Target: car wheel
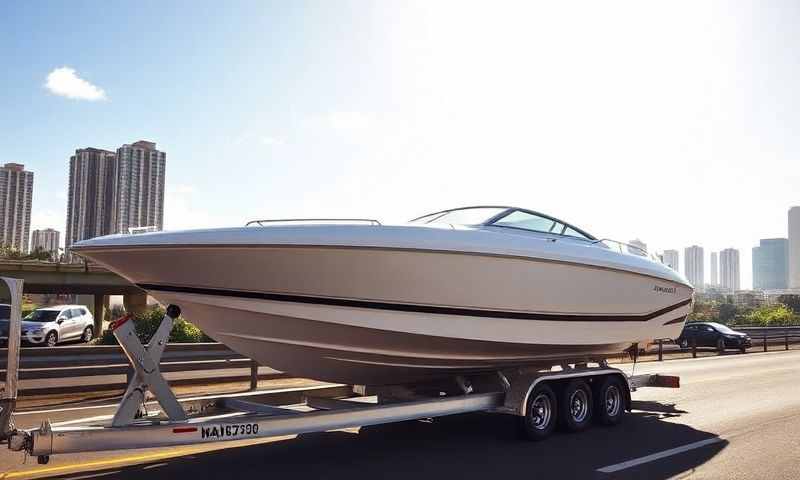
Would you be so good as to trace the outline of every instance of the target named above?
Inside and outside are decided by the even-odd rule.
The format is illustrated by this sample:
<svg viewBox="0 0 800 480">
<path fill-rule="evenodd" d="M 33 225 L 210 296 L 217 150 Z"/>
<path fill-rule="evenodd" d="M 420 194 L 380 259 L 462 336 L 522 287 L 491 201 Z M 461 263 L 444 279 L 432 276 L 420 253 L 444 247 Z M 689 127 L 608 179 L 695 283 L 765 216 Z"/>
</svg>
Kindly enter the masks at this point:
<svg viewBox="0 0 800 480">
<path fill-rule="evenodd" d="M 81 339 L 84 343 L 87 343 L 91 341 L 93 337 L 93 327 L 89 326 L 87 326 L 84 330 Z"/>
<path fill-rule="evenodd" d="M 58 336 L 57 336 L 56 332 L 52 331 L 46 335 L 45 340 L 45 344 L 49 347 L 53 347 L 57 345 Z"/>
<path fill-rule="evenodd" d="M 723 353 L 725 350 L 725 342 L 723 338 L 720 338 L 717 340 L 716 347 L 718 351 L 718 352 Z"/>
<path fill-rule="evenodd" d="M 685 338 L 684 338 L 680 340 L 679 345 L 682 350 L 687 350 L 689 347 L 689 343 L 687 339 Z"/>
</svg>

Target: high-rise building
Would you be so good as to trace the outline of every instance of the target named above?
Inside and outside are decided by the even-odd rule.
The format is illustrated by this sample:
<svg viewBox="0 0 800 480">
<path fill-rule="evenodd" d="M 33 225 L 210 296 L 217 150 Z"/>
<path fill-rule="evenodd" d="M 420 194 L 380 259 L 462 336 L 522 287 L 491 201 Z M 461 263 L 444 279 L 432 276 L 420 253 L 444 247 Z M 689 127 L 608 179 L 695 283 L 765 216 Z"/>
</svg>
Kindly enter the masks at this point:
<svg viewBox="0 0 800 480">
<path fill-rule="evenodd" d="M 710 284 L 715 286 L 719 285 L 718 274 L 719 274 L 718 257 L 718 252 L 711 252 L 710 257 L 710 270 L 711 268 L 710 277 Z"/>
<path fill-rule="evenodd" d="M 637 255 L 645 255 L 647 251 L 647 246 L 644 242 L 639 239 L 629 240 L 628 252 Z"/>
<path fill-rule="evenodd" d="M 117 189 L 117 166 L 115 154 L 110 151 L 93 148 L 77 149 L 70 162 L 65 248 L 69 249 L 70 245 L 84 239 L 115 233 L 115 196 Z"/>
<path fill-rule="evenodd" d="M 720 286 L 725 289 L 731 291 L 735 291 L 740 290 L 740 275 L 739 252 L 737 249 L 729 248 L 721 251 L 719 256 L 720 260 Z"/>
<path fill-rule="evenodd" d="M 158 230 L 163 229 L 163 213 L 166 153 L 156 149 L 156 143 L 139 141 L 121 146 L 116 152 L 93 148 L 78 149 L 70 161 L 70 168 L 66 235 L 65 248 L 78 241 L 104 235 L 116 233 L 127 233 L 131 228 L 148 227 Z"/>
<path fill-rule="evenodd" d="M 796 289 L 800 289 L 800 206 L 793 206 L 788 213 L 788 266 L 789 288 Z"/>
<path fill-rule="evenodd" d="M 703 290 L 704 286 L 704 251 L 702 247 L 694 245 L 684 249 L 684 259 L 685 265 L 684 274 L 691 284 L 698 290 Z"/>
<path fill-rule="evenodd" d="M 679 271 L 679 252 L 676 250 L 665 250 L 663 253 L 663 257 L 662 259 L 663 263 L 671 268 L 676 271 Z"/>
<path fill-rule="evenodd" d="M 771 239 L 761 239 L 758 246 L 752 248 L 753 289 L 758 290 L 776 290 L 788 288 L 788 240 L 785 238 L 773 238 Z"/>
<path fill-rule="evenodd" d="M 155 143 L 146 141 L 139 141 L 124 145 L 117 150 L 118 174 L 117 213 L 117 221 L 116 232 L 127 233 L 129 228 L 142 227 L 154 227 L 158 230 L 163 229 L 163 212 L 165 177 L 165 152 L 157 150 Z"/>
<path fill-rule="evenodd" d="M 34 174 L 24 169 L 24 164 L 6 163 L 0 170 L 0 244 L 4 245 L 26 253 L 28 249 Z"/>
<path fill-rule="evenodd" d="M 60 243 L 60 232 L 51 228 L 39 230 L 33 230 L 31 236 L 31 251 L 34 251 L 38 248 L 45 252 L 49 253 L 54 260 L 58 258 L 58 251 Z"/>
</svg>

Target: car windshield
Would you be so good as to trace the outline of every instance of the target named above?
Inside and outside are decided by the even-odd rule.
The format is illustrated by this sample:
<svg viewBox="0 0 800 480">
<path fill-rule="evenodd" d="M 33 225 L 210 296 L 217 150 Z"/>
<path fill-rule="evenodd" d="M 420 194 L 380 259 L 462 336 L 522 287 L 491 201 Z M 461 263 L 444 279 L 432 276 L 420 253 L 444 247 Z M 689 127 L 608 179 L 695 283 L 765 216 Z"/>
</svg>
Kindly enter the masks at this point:
<svg viewBox="0 0 800 480">
<path fill-rule="evenodd" d="M 722 324 L 714 323 L 710 324 L 719 332 L 725 334 L 735 334 L 739 332 L 737 332 Z"/>
<path fill-rule="evenodd" d="M 25 317 L 24 321 L 38 322 L 45 323 L 54 321 L 58 317 L 59 311 L 53 310 L 36 310 Z"/>
</svg>

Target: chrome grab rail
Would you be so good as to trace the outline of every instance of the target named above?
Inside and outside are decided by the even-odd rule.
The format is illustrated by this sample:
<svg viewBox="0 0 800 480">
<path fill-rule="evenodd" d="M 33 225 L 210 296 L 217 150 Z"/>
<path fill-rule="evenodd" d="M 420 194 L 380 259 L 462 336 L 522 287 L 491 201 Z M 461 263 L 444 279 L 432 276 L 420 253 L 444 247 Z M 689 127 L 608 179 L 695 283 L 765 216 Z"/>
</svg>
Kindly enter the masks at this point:
<svg viewBox="0 0 800 480">
<path fill-rule="evenodd" d="M 296 218 L 294 219 L 273 219 L 253 220 L 246 223 L 246 226 L 256 225 L 260 226 L 264 226 L 265 223 L 276 223 L 307 222 L 361 222 L 368 223 L 372 225 L 380 226 L 381 225 L 380 221 L 373 219 L 349 218 Z"/>
</svg>

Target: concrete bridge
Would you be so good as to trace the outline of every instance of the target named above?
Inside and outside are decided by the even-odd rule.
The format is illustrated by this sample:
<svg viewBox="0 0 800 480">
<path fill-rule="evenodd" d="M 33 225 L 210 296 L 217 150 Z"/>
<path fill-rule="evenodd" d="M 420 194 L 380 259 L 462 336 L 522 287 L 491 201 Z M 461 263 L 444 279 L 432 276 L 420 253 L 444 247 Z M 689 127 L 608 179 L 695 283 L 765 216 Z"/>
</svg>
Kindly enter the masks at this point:
<svg viewBox="0 0 800 480">
<path fill-rule="evenodd" d="M 108 308 L 108 295 L 122 295 L 126 311 L 135 313 L 146 308 L 146 293 L 122 277 L 100 266 L 84 263 L 59 263 L 34 260 L 18 260 L 0 259 L 0 276 L 24 279 L 23 292 L 34 294 L 77 294 L 94 296 L 94 312 L 103 312 L 103 308 Z M 95 333 L 100 334 L 103 315 L 95 314 Z"/>
</svg>

